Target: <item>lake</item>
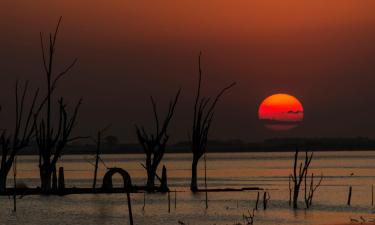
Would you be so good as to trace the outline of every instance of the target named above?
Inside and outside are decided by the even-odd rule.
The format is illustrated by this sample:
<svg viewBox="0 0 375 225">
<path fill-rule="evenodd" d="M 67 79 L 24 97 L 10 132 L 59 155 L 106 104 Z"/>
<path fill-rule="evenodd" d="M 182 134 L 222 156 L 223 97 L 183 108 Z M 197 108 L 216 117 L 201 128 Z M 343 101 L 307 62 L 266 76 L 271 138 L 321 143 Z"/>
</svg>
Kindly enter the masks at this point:
<svg viewBox="0 0 375 225">
<path fill-rule="evenodd" d="M 288 205 L 289 194 L 288 185 L 288 179 L 293 163 L 294 152 L 250 153 L 208 153 L 207 158 L 207 176 L 208 188 L 223 188 L 258 187 L 266 189 L 270 194 L 268 209 L 263 211 L 261 201 L 259 210 L 255 212 L 255 220 L 254 225 L 276 225 L 309 224 L 322 225 L 341 222 L 350 223 L 350 218 L 357 219 L 361 216 L 367 220 L 375 219 L 374 209 L 371 205 L 371 185 L 375 184 L 375 151 L 359 151 L 343 152 L 315 152 L 310 171 L 319 176 L 323 172 L 324 180 L 316 192 L 311 210 L 305 210 L 303 202 L 299 204 L 301 209 L 294 211 Z M 168 194 L 146 194 L 146 205 L 143 211 L 144 193 L 131 194 L 135 224 L 144 225 L 178 225 L 179 221 L 192 225 L 234 224 L 238 222 L 243 222 L 242 216 L 254 208 L 258 191 L 208 193 L 208 209 L 205 209 L 205 193 L 192 194 L 189 190 L 190 180 L 191 154 L 166 154 L 159 169 L 165 164 L 168 171 L 168 183 L 171 190 L 177 192 L 177 201 L 176 208 L 174 203 L 175 195 L 171 192 L 171 211 L 168 213 Z M 50 225 L 75 224 L 90 224 L 111 225 L 128 224 L 128 214 L 125 194 L 83 194 L 85 195 L 53 196 L 25 196 L 17 201 L 18 205 L 17 213 L 12 212 L 12 200 L 7 197 L 0 197 L 0 224 L 29 224 L 33 225 L 42 224 Z M 64 166 L 66 183 L 66 187 L 92 187 L 94 156 L 86 155 L 63 156 L 58 166 Z M 103 155 L 105 165 L 100 164 L 99 177 L 102 178 L 105 172 L 105 167 L 120 167 L 126 169 L 130 174 L 135 185 L 144 185 L 146 173 L 140 163 L 144 162 L 144 156 L 136 154 L 127 155 Z M 31 187 L 39 186 L 39 173 L 36 156 L 19 156 L 17 160 L 18 182 L 26 184 Z M 199 185 L 203 188 L 204 164 L 202 159 L 199 165 Z M 349 186 L 353 186 L 352 205 L 346 206 Z M 119 175 L 114 175 L 114 184 L 120 186 L 121 180 Z M 98 188 L 102 181 L 98 180 Z M 261 197 L 264 191 L 260 191 Z M 11 179 L 8 183 L 12 185 Z"/>
</svg>

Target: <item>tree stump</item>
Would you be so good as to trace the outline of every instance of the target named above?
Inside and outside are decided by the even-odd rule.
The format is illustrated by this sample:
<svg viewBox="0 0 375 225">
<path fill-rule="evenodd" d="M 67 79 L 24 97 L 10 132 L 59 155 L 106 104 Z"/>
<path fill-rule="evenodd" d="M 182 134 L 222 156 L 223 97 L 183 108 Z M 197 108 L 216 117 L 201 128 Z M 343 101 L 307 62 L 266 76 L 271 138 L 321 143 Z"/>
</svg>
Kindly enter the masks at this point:
<svg viewBox="0 0 375 225">
<path fill-rule="evenodd" d="M 167 182 L 167 171 L 165 166 L 163 164 L 162 175 L 160 189 L 161 192 L 169 192 L 169 190 Z"/>
<path fill-rule="evenodd" d="M 56 192 L 58 188 L 57 179 L 56 167 L 53 167 L 52 180 L 52 191 L 55 192 Z"/>
<path fill-rule="evenodd" d="M 58 191 L 59 195 L 64 195 L 65 193 L 65 185 L 64 172 L 64 168 L 62 167 L 59 168 L 58 183 Z"/>
</svg>

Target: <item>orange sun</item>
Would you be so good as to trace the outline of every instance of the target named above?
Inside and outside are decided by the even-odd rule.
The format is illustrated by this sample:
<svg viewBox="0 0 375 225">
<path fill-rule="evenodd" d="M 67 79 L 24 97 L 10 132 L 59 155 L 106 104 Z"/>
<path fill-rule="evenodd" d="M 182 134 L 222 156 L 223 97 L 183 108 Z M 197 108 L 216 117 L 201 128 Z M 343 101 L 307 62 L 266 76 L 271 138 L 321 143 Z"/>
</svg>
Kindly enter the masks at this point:
<svg viewBox="0 0 375 225">
<path fill-rule="evenodd" d="M 296 127 L 303 119 L 304 114 L 303 113 L 303 107 L 301 103 L 298 99 L 291 95 L 282 93 L 276 94 L 270 96 L 263 100 L 259 107 L 258 114 L 260 120 L 264 122 L 265 127 L 272 130 L 283 131 L 289 130 Z"/>
</svg>

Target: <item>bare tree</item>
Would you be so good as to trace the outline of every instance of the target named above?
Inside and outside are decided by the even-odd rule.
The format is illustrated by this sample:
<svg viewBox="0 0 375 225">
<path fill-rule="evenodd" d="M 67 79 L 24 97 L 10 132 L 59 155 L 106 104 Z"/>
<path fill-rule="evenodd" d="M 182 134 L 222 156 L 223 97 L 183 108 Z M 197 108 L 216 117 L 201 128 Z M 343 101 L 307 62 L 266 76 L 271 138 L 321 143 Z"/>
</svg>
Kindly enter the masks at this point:
<svg viewBox="0 0 375 225">
<path fill-rule="evenodd" d="M 51 192 L 51 177 L 52 173 L 56 168 L 56 164 L 63 152 L 63 150 L 68 143 L 82 137 L 71 137 L 71 133 L 76 123 L 78 113 L 82 100 L 80 99 L 76 105 L 72 113 L 68 113 L 66 104 L 62 96 L 58 101 L 58 113 L 57 122 L 54 127 L 54 122 L 52 114 L 53 110 L 52 104 L 54 91 L 59 80 L 67 74 L 74 66 L 77 60 L 75 58 L 65 69 L 60 72 L 55 72 L 54 67 L 57 35 L 58 35 L 59 30 L 62 17 L 60 17 L 54 32 L 49 34 L 47 54 L 44 44 L 43 34 L 40 32 L 40 38 L 42 53 L 43 65 L 45 73 L 47 88 L 47 94 L 40 106 L 45 111 L 43 116 L 39 116 L 35 118 L 37 120 L 36 131 L 36 137 L 39 153 L 39 165 L 42 191 L 45 195 Z"/>
<path fill-rule="evenodd" d="M 95 190 L 97 181 L 97 176 L 99 160 L 101 160 L 101 151 L 102 137 L 105 131 L 109 129 L 110 127 L 110 125 L 108 125 L 108 126 L 99 130 L 98 130 L 97 134 L 97 138 L 96 139 L 92 139 L 96 145 L 96 154 L 95 159 L 94 170 L 93 187 L 92 185 L 93 190 Z"/>
<path fill-rule="evenodd" d="M 248 215 L 243 214 L 244 225 L 253 225 L 254 223 L 255 213 L 256 209 L 254 207 L 251 213 L 249 209 L 248 211 Z"/>
<path fill-rule="evenodd" d="M 312 173 L 310 177 L 310 182 L 308 186 L 307 179 L 308 181 L 308 175 L 307 177 L 308 172 L 306 171 L 304 179 L 304 186 L 305 191 L 304 195 L 306 208 L 309 209 L 312 204 L 314 194 L 318 187 L 320 186 L 323 179 L 323 174 L 321 174 L 320 178 L 317 184 L 314 184 L 314 173 Z"/>
<path fill-rule="evenodd" d="M 293 173 L 290 175 L 293 182 L 293 208 L 296 209 L 298 208 L 298 199 L 301 185 L 308 171 L 311 161 L 313 157 L 313 153 L 312 152 L 309 156 L 307 149 L 305 152 L 305 157 L 303 162 L 300 162 L 299 167 L 297 167 L 298 161 L 299 149 L 298 151 L 298 147 L 295 152 L 294 160 Z"/>
<path fill-rule="evenodd" d="M 198 83 L 195 101 L 194 108 L 193 122 L 191 142 L 191 150 L 193 154 L 192 167 L 192 171 L 191 184 L 190 189 L 194 192 L 198 191 L 197 178 L 197 167 L 199 159 L 205 154 L 207 145 L 207 141 L 208 135 L 213 118 L 216 105 L 221 97 L 224 93 L 235 85 L 235 82 L 224 88 L 217 94 L 213 101 L 210 97 L 202 97 L 201 94 L 202 72 L 201 65 L 201 52 L 198 58 L 199 74 Z"/>
<path fill-rule="evenodd" d="M 146 157 L 146 165 L 144 166 L 147 171 L 147 187 L 148 191 L 154 191 L 155 187 L 155 179 L 156 173 L 158 166 L 162 159 L 164 155 L 166 146 L 169 136 L 167 133 L 167 129 L 174 114 L 176 105 L 180 96 L 181 88 L 175 96 L 174 100 L 170 101 L 168 111 L 166 116 L 160 128 L 159 122 L 159 118 L 156 104 L 152 96 L 150 97 L 153 109 L 154 117 L 156 128 L 155 133 L 147 132 L 144 127 L 140 127 L 136 126 L 136 131 L 138 140 L 142 147 L 145 153 Z"/>
<path fill-rule="evenodd" d="M 34 133 L 35 128 L 35 124 L 33 116 L 40 112 L 34 112 L 36 102 L 38 95 L 39 90 L 36 90 L 31 102 L 29 106 L 26 105 L 26 100 L 28 93 L 28 82 L 25 83 L 24 87 L 20 89 L 17 80 L 15 88 L 15 122 L 14 126 L 13 133 L 8 133 L 7 130 L 2 130 L 0 138 L 1 155 L 0 178 L 0 192 L 4 192 L 6 189 L 7 177 L 17 154 L 23 149 L 28 146 Z"/>
</svg>

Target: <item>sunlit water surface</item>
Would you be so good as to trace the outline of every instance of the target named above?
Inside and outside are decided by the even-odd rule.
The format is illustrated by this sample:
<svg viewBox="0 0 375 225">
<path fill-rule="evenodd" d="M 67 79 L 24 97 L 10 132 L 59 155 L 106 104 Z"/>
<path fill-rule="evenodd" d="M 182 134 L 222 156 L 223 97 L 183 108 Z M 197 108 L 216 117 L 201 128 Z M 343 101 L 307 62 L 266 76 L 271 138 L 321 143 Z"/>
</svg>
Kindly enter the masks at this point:
<svg viewBox="0 0 375 225">
<path fill-rule="evenodd" d="M 375 219 L 374 209 L 371 205 L 371 185 L 375 183 L 375 152 L 316 152 L 310 169 L 315 175 L 324 174 L 322 185 L 316 192 L 312 209 L 304 210 L 303 201 L 299 203 L 301 210 L 294 211 L 288 205 L 289 194 L 288 185 L 288 177 L 291 172 L 293 153 L 211 153 L 207 155 L 208 188 L 247 187 L 260 187 L 268 190 L 271 197 L 267 210 L 262 210 L 262 202 L 259 203 L 259 210 L 255 212 L 255 225 L 325 224 L 342 223 L 350 223 L 350 218 L 359 220 L 360 216 L 368 220 Z M 208 209 L 205 209 L 205 193 L 193 194 L 189 192 L 191 161 L 191 154 L 166 154 L 162 162 L 168 168 L 168 183 L 171 190 L 177 190 L 177 201 L 175 206 L 175 193 L 171 194 L 171 209 L 168 213 L 168 194 L 146 194 L 146 205 L 143 211 L 144 199 L 144 193 L 131 194 L 135 224 L 144 225 L 178 225 L 179 221 L 192 225 L 234 224 L 238 222 L 243 222 L 242 215 L 253 209 L 258 191 L 208 193 Z M 85 194 L 60 197 L 56 196 L 25 196 L 17 201 L 17 214 L 12 211 L 12 201 L 7 197 L 0 197 L 0 224 L 57 225 L 68 224 L 97 224 L 104 225 L 117 224 L 128 224 L 128 213 L 125 194 Z M 59 164 L 65 168 L 66 187 L 88 187 L 92 186 L 93 168 L 93 157 L 88 155 L 63 156 Z M 133 183 L 137 185 L 144 185 L 146 174 L 140 163 L 144 161 L 144 155 L 107 155 L 103 156 L 106 165 L 100 164 L 99 178 L 105 173 L 105 167 L 120 167 L 126 169 L 132 177 Z M 37 158 L 33 156 L 18 157 L 18 182 L 34 187 L 39 185 L 37 162 Z M 349 185 L 353 186 L 352 203 L 351 207 L 346 206 Z M 203 159 L 199 165 L 200 186 L 203 186 Z M 121 180 L 119 175 L 114 175 L 114 184 L 120 186 Z M 100 179 L 97 186 L 101 185 Z M 9 185 L 13 185 L 10 179 Z"/>
</svg>

